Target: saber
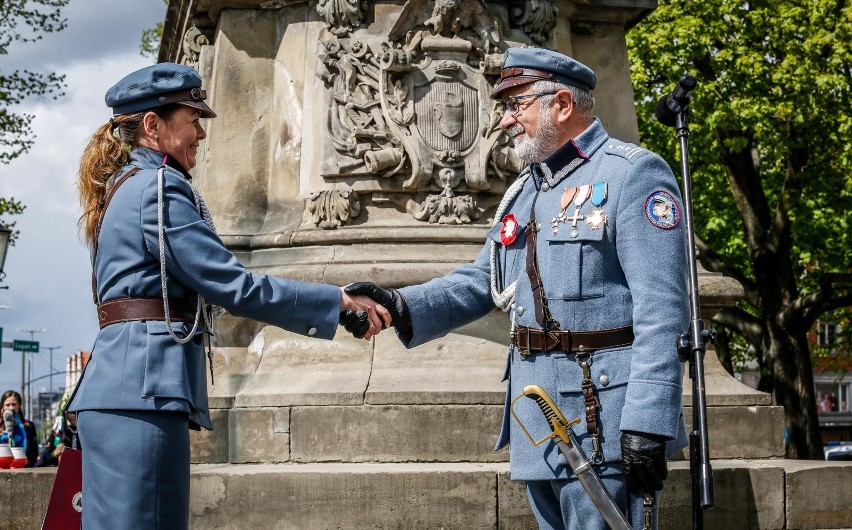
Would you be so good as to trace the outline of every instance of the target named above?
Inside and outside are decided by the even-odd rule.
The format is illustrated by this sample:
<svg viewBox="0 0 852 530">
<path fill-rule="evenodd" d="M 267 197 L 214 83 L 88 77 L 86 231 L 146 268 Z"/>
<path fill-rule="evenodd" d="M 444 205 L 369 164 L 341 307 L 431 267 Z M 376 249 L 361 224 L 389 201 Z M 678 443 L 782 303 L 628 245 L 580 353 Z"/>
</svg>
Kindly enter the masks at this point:
<svg viewBox="0 0 852 530">
<path fill-rule="evenodd" d="M 583 452 L 572 429 L 573 425 L 580 423 L 579 417 L 569 423 L 565 418 L 546 391 L 537 385 L 529 385 L 524 388 L 522 393 L 515 397 L 511 404 L 511 412 L 514 418 L 533 445 L 537 447 L 546 441 L 552 438 L 565 458 L 569 467 L 574 473 L 608 525 L 614 530 L 628 530 L 632 528 L 617 505 L 603 485 L 601 479 L 594 470 L 590 462 Z M 515 413 L 514 408 L 515 402 L 525 396 L 531 398 L 537 403 L 551 427 L 552 433 L 538 441 L 534 440 Z"/>
</svg>

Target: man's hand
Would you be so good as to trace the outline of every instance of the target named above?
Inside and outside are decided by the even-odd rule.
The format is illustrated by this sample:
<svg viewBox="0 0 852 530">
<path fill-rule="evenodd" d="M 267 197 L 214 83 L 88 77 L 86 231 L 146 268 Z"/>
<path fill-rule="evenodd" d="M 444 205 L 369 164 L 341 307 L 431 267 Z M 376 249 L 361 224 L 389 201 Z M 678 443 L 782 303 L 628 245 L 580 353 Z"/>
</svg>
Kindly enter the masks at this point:
<svg viewBox="0 0 852 530">
<path fill-rule="evenodd" d="M 343 326 L 350 333 L 356 338 L 360 339 L 365 337 L 371 326 L 367 313 L 364 311 L 355 311 L 350 309 L 340 313 L 340 320 L 339 324 Z"/>
<path fill-rule="evenodd" d="M 391 316 L 386 308 L 378 304 L 372 298 L 362 295 L 350 295 L 341 287 L 341 299 L 339 324 L 343 326 L 357 338 L 370 339 L 391 324 Z"/>
<path fill-rule="evenodd" d="M 356 282 L 345 287 L 345 293 L 352 295 L 362 295 L 368 297 L 386 308 L 390 314 L 391 320 L 390 324 L 397 328 L 397 330 L 404 332 L 410 328 L 411 322 L 409 311 L 402 297 L 398 291 L 394 289 L 384 289 L 371 282 Z"/>
<path fill-rule="evenodd" d="M 665 443 L 667 438 L 659 435 L 629 431 L 623 431 L 621 437 L 621 446 L 623 470 L 628 488 L 633 494 L 644 493 L 650 494 L 662 489 L 663 481 L 667 478 L 666 449 Z"/>
</svg>

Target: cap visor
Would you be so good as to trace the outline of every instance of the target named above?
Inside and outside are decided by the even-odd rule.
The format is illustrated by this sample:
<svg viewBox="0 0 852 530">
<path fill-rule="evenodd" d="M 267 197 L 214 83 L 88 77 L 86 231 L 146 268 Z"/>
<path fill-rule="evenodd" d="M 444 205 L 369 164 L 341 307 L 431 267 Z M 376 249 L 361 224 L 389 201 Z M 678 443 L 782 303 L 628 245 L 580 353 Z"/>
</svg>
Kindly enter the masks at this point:
<svg viewBox="0 0 852 530">
<path fill-rule="evenodd" d="M 506 78 L 492 91 L 491 96 L 492 99 L 500 99 L 500 94 L 509 88 L 533 83 L 542 80 L 541 78 L 526 77 L 522 76 L 518 76 L 516 77 Z"/>
<path fill-rule="evenodd" d="M 214 111 L 201 100 L 194 100 L 192 101 L 184 101 L 176 102 L 182 105 L 194 108 L 200 111 L 200 118 L 214 118 L 218 115 Z"/>
</svg>

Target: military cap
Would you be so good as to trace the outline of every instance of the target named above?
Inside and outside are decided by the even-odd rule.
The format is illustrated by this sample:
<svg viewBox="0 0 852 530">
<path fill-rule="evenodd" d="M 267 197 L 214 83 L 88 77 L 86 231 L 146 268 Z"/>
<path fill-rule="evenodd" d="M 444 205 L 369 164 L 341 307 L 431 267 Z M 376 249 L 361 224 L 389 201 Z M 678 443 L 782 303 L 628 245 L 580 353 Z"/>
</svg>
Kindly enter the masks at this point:
<svg viewBox="0 0 852 530">
<path fill-rule="evenodd" d="M 105 99 L 106 105 L 112 108 L 115 116 L 148 110 L 157 107 L 175 103 L 195 108 L 199 111 L 202 118 L 212 118 L 217 116 L 204 102 L 206 91 L 201 89 L 202 79 L 196 70 L 191 67 L 167 62 L 146 67 L 129 74 L 115 84 L 106 92 Z"/>
<path fill-rule="evenodd" d="M 558 52 L 541 48 L 509 48 L 506 52 L 500 82 L 490 95 L 494 99 L 499 99 L 502 92 L 511 87 L 533 83 L 537 81 L 547 80 L 577 87 L 586 90 L 592 90 L 596 86 L 597 78 L 595 74 L 590 68 L 576 60 Z"/>
</svg>

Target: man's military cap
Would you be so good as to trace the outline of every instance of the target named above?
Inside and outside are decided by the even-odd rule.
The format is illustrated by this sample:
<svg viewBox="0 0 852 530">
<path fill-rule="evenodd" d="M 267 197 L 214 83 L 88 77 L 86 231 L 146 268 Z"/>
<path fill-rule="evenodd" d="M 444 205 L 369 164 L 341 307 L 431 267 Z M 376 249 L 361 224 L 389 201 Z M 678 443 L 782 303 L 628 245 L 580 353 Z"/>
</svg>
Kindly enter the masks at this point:
<svg viewBox="0 0 852 530">
<path fill-rule="evenodd" d="M 148 110 L 157 107 L 175 103 L 195 108 L 199 111 L 202 118 L 212 118 L 217 116 L 204 102 L 206 91 L 201 89 L 202 79 L 196 70 L 191 67 L 167 62 L 146 67 L 127 75 L 108 90 L 105 96 L 106 105 L 112 108 L 115 116 Z"/>
<path fill-rule="evenodd" d="M 547 80 L 577 87 L 588 91 L 595 88 L 597 80 L 596 74 L 588 67 L 576 60 L 561 53 L 541 48 L 509 48 L 506 52 L 500 82 L 490 95 L 494 99 L 499 99 L 502 92 L 511 87 L 533 83 L 537 81 Z"/>
</svg>

